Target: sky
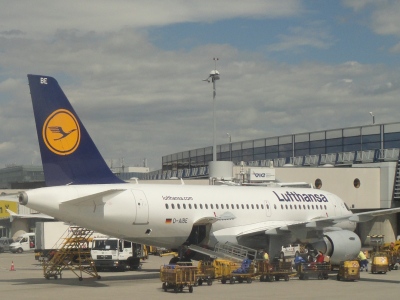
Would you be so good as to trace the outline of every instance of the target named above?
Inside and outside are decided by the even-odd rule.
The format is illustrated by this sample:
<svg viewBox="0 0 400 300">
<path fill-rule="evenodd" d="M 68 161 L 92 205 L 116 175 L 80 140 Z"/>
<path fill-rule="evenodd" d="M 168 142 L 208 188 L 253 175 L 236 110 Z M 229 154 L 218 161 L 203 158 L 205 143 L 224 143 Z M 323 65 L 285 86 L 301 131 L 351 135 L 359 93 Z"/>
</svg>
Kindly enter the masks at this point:
<svg viewBox="0 0 400 300">
<path fill-rule="evenodd" d="M 107 163 L 114 166 L 142 166 L 145 160 L 152 171 L 162 168 L 162 156 L 213 145 L 213 99 L 212 84 L 204 81 L 215 67 L 220 72 L 220 80 L 216 81 L 216 141 L 217 145 L 229 143 L 229 133 L 233 142 L 290 134 L 372 124 L 371 111 L 377 123 L 398 122 L 400 89 L 400 0 L 256 0 L 248 1 L 226 0 L 165 0 L 161 1 L 105 0 L 68 1 L 28 0 L 10 1 L 0 0 L 0 168 L 11 165 L 42 164 L 26 74 L 53 76 L 63 89 Z"/>
</svg>

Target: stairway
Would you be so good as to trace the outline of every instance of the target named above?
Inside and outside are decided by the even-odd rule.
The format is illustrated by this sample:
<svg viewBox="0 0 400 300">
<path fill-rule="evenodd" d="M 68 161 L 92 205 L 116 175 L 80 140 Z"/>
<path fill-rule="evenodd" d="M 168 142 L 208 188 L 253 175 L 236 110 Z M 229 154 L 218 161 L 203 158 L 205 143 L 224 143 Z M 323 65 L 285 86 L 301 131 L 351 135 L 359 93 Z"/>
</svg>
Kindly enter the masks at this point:
<svg viewBox="0 0 400 300">
<path fill-rule="evenodd" d="M 257 256 L 257 250 L 253 249 L 243 246 L 227 242 L 225 243 L 217 243 L 214 248 L 214 250 L 207 249 L 196 245 L 191 245 L 187 247 L 192 250 L 209 256 L 214 259 L 217 258 L 222 258 L 241 262 L 246 258 L 255 259 Z"/>
<path fill-rule="evenodd" d="M 396 201 L 400 201 L 400 158 L 398 162 L 397 161 L 396 173 L 394 185 L 393 190 L 393 200 Z"/>
</svg>

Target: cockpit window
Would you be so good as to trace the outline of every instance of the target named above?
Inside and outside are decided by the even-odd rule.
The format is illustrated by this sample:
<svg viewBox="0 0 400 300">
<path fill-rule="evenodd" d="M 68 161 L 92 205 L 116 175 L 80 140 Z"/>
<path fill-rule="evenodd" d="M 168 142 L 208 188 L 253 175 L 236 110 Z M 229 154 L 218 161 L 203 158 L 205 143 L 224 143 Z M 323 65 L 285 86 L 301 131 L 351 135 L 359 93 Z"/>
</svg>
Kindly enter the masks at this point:
<svg viewBox="0 0 400 300">
<path fill-rule="evenodd" d="M 344 204 L 347 210 L 350 211 L 351 211 L 345 202 L 344 203 Z"/>
</svg>

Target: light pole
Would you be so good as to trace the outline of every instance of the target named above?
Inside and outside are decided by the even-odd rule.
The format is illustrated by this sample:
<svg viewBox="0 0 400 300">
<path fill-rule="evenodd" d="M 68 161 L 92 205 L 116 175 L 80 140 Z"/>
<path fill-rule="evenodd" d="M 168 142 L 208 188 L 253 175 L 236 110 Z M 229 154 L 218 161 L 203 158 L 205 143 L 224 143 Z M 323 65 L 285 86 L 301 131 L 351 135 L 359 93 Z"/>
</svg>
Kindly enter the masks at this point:
<svg viewBox="0 0 400 300">
<path fill-rule="evenodd" d="M 229 138 L 229 145 L 230 157 L 230 161 L 232 161 L 232 156 L 231 141 L 231 136 L 228 132 L 227 135 Z"/>
<path fill-rule="evenodd" d="M 220 59 L 217 58 L 212 58 L 215 62 L 215 69 L 211 71 L 207 79 L 203 80 L 204 81 L 210 82 L 210 80 L 212 81 L 213 85 L 213 161 L 217 161 L 216 148 L 216 118 L 215 107 L 216 87 L 216 83 L 215 81 L 220 79 L 219 73 L 216 69 L 216 61 Z"/>
<path fill-rule="evenodd" d="M 372 124 L 375 124 L 375 117 L 372 112 L 369 112 L 372 117 Z"/>
</svg>

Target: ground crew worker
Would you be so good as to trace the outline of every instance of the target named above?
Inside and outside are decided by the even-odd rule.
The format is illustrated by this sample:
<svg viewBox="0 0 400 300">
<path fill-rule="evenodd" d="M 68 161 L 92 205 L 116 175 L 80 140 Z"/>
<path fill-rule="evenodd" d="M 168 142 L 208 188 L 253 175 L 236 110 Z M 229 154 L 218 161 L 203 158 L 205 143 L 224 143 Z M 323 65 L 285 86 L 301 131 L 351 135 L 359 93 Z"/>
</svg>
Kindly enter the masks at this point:
<svg viewBox="0 0 400 300">
<path fill-rule="evenodd" d="M 263 259 L 268 262 L 269 260 L 269 256 L 267 252 L 265 250 L 264 252 Z"/>
<path fill-rule="evenodd" d="M 365 270 L 368 271 L 368 261 L 366 257 L 366 256 L 363 251 L 360 251 L 359 256 L 358 254 L 358 259 L 360 262 L 360 271 L 364 271 L 363 270 L 365 266 Z"/>
<path fill-rule="evenodd" d="M 322 252 L 323 251 L 319 251 L 316 257 L 316 262 L 319 263 L 324 263 L 324 260 L 325 258 Z"/>
</svg>

